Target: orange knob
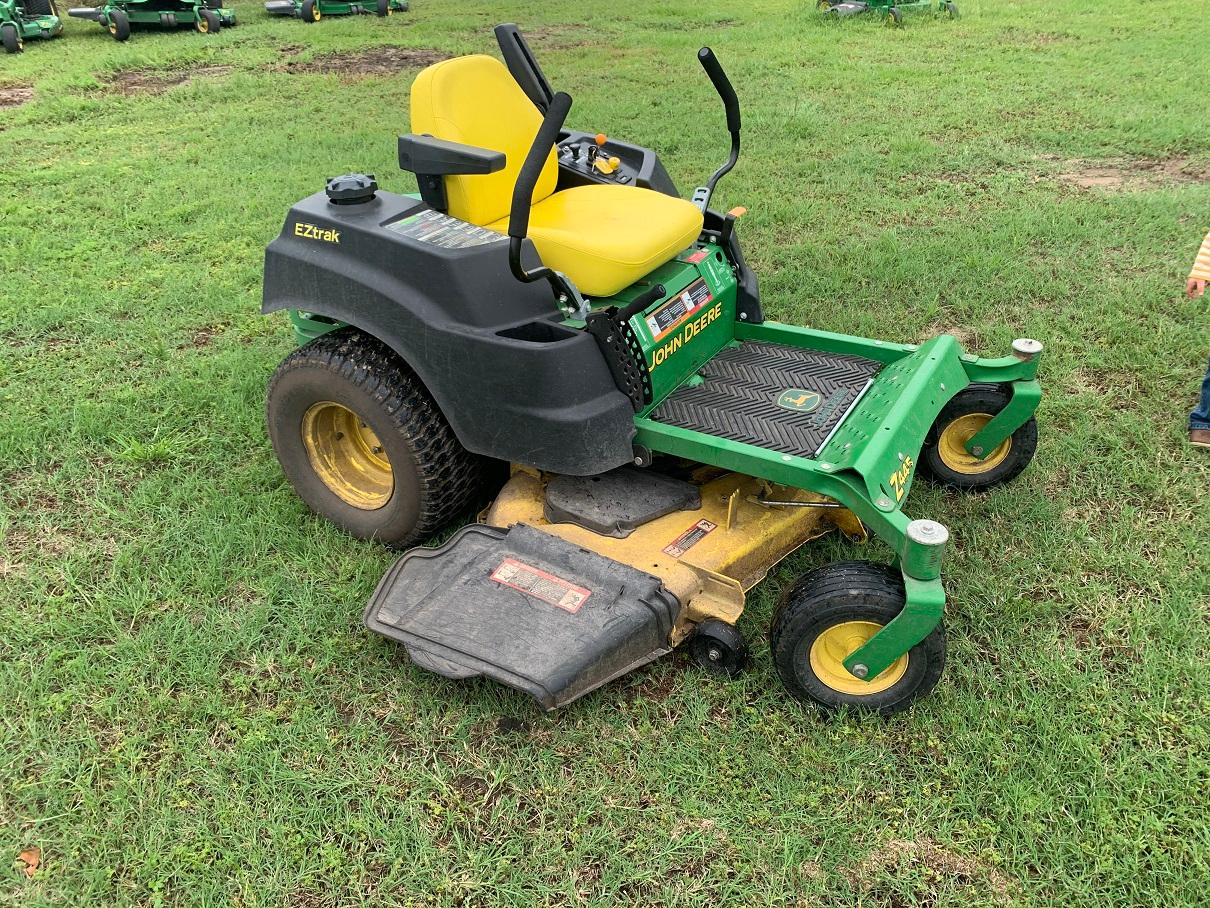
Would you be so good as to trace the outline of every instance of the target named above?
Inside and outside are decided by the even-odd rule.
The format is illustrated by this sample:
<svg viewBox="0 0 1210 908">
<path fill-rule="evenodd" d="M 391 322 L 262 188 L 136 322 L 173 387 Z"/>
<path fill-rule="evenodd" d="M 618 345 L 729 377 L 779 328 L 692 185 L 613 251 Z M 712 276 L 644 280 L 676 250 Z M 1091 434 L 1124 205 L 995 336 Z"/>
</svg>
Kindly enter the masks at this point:
<svg viewBox="0 0 1210 908">
<path fill-rule="evenodd" d="M 607 140 L 606 135 L 602 133 L 598 133 L 595 137 L 595 142 L 597 146 L 603 146 Z"/>
</svg>

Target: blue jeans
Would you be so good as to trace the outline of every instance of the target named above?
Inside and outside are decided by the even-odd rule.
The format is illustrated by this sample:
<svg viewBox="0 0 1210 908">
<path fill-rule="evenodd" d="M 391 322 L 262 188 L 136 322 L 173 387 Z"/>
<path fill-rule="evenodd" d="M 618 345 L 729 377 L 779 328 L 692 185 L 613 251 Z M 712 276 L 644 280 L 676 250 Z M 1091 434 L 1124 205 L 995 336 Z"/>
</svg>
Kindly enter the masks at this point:
<svg viewBox="0 0 1210 908">
<path fill-rule="evenodd" d="M 1199 404 L 1190 415 L 1189 429 L 1205 429 L 1210 430 L 1210 367 L 1202 385 Z"/>
</svg>

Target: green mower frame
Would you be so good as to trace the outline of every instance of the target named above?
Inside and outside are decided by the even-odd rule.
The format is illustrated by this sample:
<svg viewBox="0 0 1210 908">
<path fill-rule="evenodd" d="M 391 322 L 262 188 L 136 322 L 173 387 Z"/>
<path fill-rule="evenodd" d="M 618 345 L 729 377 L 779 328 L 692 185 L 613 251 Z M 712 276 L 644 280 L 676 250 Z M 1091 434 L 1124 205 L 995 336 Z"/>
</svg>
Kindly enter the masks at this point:
<svg viewBox="0 0 1210 908">
<path fill-rule="evenodd" d="M 198 32 L 204 34 L 216 33 L 223 27 L 232 27 L 237 24 L 235 11 L 223 6 L 223 0 L 109 0 L 101 6 L 69 9 L 68 13 L 71 17 L 95 21 L 116 40 L 122 42 L 129 39 L 132 25 L 158 26 L 164 28 L 175 28 L 182 25 L 190 25 Z"/>
<path fill-rule="evenodd" d="M 816 6 L 826 17 L 836 19 L 869 13 L 882 16 L 887 27 L 903 27 L 903 11 L 933 8 L 939 14 L 944 14 L 953 19 L 959 18 L 959 11 L 956 3 L 951 0 L 816 0 Z"/>
<path fill-rule="evenodd" d="M 311 508 L 356 534 L 404 547 L 422 542 L 475 501 L 479 457 L 513 463 L 513 475 L 480 519 L 490 527 L 522 527 L 516 542 L 540 564 L 519 587 L 509 578 L 530 568 L 506 556 L 490 579 L 513 589 L 555 588 L 577 603 L 590 596 L 593 565 L 576 562 L 591 551 L 615 566 L 602 577 L 631 576 L 628 595 L 598 604 L 598 615 L 649 615 L 674 600 L 669 623 L 644 645 L 609 639 L 610 627 L 570 629 L 539 608 L 536 626 L 497 632 L 492 622 L 521 620 L 481 569 L 507 549 L 512 531 L 466 528 L 440 548 L 411 550 L 384 578 L 365 616 L 371 629 L 404 643 L 415 662 L 448 677 L 488 676 L 528 692 L 553 709 L 683 642 L 703 667 L 730 672 L 742 664 L 747 645 L 735 627 L 747 593 L 782 558 L 832 525 L 854 536 L 870 530 L 895 552 L 891 568 L 844 562 L 819 570 L 788 591 L 771 630 L 776 665 L 790 692 L 829 709 L 852 705 L 892 713 L 933 687 L 944 663 L 942 556 L 950 534 L 942 524 L 903 513 L 916 474 L 963 492 L 982 491 L 1012 480 L 1029 464 L 1036 448 L 1040 342 L 1021 337 L 1005 356 L 981 359 L 944 334 L 917 346 L 856 337 L 767 320 L 737 237 L 738 208 L 724 214 L 709 207 L 715 185 L 739 160 L 740 112 L 734 89 L 710 49 L 697 55 L 725 106 L 731 155 L 693 197 L 704 227 L 687 249 L 611 297 L 587 299 L 567 276 L 541 264 L 528 232 L 531 199 L 553 147 L 559 165 L 558 192 L 610 183 L 680 197 L 652 150 L 562 127 L 572 99 L 553 93 L 515 25 L 496 31 L 511 76 L 544 117 L 514 184 L 507 237 L 448 215 L 444 174 L 490 174 L 504 167 L 505 154 L 418 134 L 399 137 L 400 165 L 418 175 L 419 197 L 388 194 L 369 176 L 350 173 L 295 205 L 266 255 L 263 312 L 287 311 L 302 346 L 281 365 L 269 389 L 269 433 L 288 477 Z M 688 475 L 701 502 L 645 510 L 662 486 L 685 490 Z M 406 463 L 397 480 L 419 489 L 409 512 L 396 508 L 396 463 Z M 626 518 L 601 518 L 601 488 L 615 489 Z M 461 579 L 431 574 L 468 557 Z M 653 579 L 663 584 L 639 603 L 633 590 Z M 661 533 L 697 520 L 673 541 Z M 816 645 L 826 639 L 832 651 L 816 659 Z"/>
<path fill-rule="evenodd" d="M 51 38 L 61 35 L 63 31 L 63 24 L 53 0 L 0 0 L 0 42 L 7 53 L 18 53 L 23 51 L 25 39 L 33 38 Z"/>
<path fill-rule="evenodd" d="M 366 0 L 366 2 L 349 2 L 349 0 L 269 0 L 265 4 L 266 11 L 271 15 L 292 16 L 308 23 L 318 22 L 325 16 L 372 15 L 387 17 L 396 12 L 408 11 L 409 6 L 407 0 Z"/>
</svg>

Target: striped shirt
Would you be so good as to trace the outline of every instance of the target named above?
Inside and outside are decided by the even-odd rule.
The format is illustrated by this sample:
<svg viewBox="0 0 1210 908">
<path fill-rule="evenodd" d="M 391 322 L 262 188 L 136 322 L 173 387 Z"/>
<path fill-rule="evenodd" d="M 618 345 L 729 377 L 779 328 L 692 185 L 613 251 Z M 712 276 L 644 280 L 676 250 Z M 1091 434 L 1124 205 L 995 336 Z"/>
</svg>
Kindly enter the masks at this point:
<svg viewBox="0 0 1210 908">
<path fill-rule="evenodd" d="M 1191 272 L 1188 278 L 1198 280 L 1210 280 L 1210 234 L 1208 234 L 1203 243 L 1197 255 Z"/>
</svg>

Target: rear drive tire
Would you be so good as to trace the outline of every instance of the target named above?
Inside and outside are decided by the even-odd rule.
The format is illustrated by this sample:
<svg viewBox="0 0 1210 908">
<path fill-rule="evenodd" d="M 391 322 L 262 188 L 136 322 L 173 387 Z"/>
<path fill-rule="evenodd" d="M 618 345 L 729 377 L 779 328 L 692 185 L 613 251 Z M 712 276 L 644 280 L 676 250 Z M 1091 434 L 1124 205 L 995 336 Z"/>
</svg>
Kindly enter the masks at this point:
<svg viewBox="0 0 1210 908">
<path fill-rule="evenodd" d="M 979 459 L 965 451 L 964 444 L 1009 403 L 1010 393 L 994 386 L 975 386 L 960 392 L 943 408 L 927 437 L 920 456 L 920 474 L 934 483 L 969 492 L 984 491 L 1012 480 L 1028 466 L 1036 451 L 1038 439 L 1037 421 L 1032 417 L 999 446 Z"/>
<path fill-rule="evenodd" d="M 12 54 L 23 52 L 24 45 L 23 41 L 16 27 L 11 24 L 5 24 L 0 30 L 0 40 L 6 52 Z"/>
<path fill-rule="evenodd" d="M 414 373 L 383 343 L 350 327 L 323 335 L 288 355 L 274 374 L 268 389 L 267 418 L 270 437 L 282 469 L 300 497 L 312 510 L 359 538 L 372 538 L 392 547 L 405 548 L 427 539 L 473 505 L 482 490 L 487 461 L 463 449 L 442 413 Z"/>
<path fill-rule="evenodd" d="M 205 34 L 211 34 L 219 32 L 221 28 L 221 21 L 219 16 L 214 10 L 207 8 L 202 8 L 199 12 L 199 17 L 196 23 L 196 28 L 198 32 Z"/>
<path fill-rule="evenodd" d="M 304 0 L 301 7 L 300 16 L 303 21 L 309 23 L 318 22 L 322 18 L 322 14 L 319 8 L 318 0 Z"/>
<path fill-rule="evenodd" d="M 785 687 L 791 694 L 829 712 L 848 706 L 887 715 L 899 712 L 931 691 L 940 679 L 945 663 L 945 632 L 942 624 L 876 677 L 865 681 L 849 674 L 842 661 L 900 613 L 906 600 L 901 572 L 889 566 L 860 561 L 832 563 L 805 575 L 785 594 L 774 617 L 770 634 L 773 660 Z"/>
<path fill-rule="evenodd" d="M 109 14 L 109 21 L 107 28 L 112 37 L 119 42 L 123 42 L 129 39 L 131 32 L 130 23 L 128 17 L 124 11 L 119 9 L 114 9 Z"/>
</svg>

